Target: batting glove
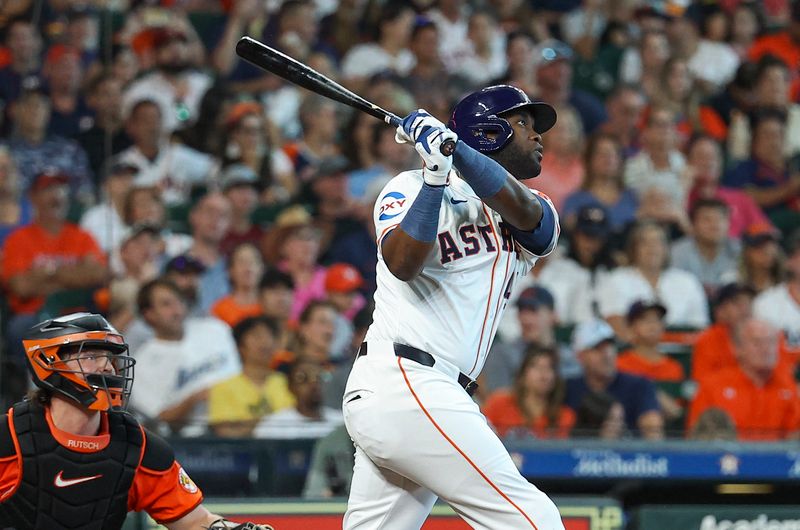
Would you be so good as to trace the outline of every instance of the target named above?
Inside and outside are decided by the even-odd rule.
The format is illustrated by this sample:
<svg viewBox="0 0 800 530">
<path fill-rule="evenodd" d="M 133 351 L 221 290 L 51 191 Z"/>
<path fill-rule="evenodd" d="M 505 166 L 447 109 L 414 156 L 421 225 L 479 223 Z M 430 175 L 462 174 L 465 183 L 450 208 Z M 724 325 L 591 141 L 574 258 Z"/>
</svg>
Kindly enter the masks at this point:
<svg viewBox="0 0 800 530">
<path fill-rule="evenodd" d="M 430 128 L 438 128 L 442 129 L 446 128 L 442 122 L 423 109 L 419 109 L 405 117 L 397 128 L 395 138 L 398 143 L 413 143 L 417 141 L 422 133 Z"/>
<path fill-rule="evenodd" d="M 443 143 L 449 140 L 456 142 L 458 138 L 457 134 L 447 128 L 441 127 L 429 127 L 421 133 L 415 143 L 415 148 L 422 158 L 424 163 L 423 173 L 424 181 L 431 186 L 442 186 L 448 184 L 448 176 L 452 167 L 452 156 L 446 156 L 441 153 L 441 147 Z"/>
</svg>

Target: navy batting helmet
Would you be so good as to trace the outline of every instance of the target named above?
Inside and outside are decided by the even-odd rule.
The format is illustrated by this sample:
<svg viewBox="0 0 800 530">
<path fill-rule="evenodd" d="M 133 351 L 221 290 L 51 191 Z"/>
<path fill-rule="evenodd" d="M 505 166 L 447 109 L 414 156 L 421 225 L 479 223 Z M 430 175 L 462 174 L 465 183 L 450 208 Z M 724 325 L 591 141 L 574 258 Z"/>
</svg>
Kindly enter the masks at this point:
<svg viewBox="0 0 800 530">
<path fill-rule="evenodd" d="M 528 109 L 534 116 L 534 130 L 538 133 L 543 133 L 551 128 L 556 122 L 556 113 L 553 107 L 545 103 L 531 101 L 525 92 L 518 88 L 507 85 L 498 85 L 485 88 L 468 95 L 456 105 L 447 127 L 457 133 L 459 138 L 468 145 L 481 152 L 494 152 L 504 147 L 511 139 L 513 132 L 511 125 L 502 115 L 520 109 Z M 494 140 L 488 137 L 486 132 L 495 132 L 499 135 Z"/>
</svg>

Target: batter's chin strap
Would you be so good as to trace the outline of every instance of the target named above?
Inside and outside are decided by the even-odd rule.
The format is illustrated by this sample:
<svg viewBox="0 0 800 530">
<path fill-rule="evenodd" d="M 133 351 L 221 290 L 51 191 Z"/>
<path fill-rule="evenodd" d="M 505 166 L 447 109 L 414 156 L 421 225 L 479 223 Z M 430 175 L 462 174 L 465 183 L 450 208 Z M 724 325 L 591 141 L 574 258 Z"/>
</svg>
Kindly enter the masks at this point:
<svg viewBox="0 0 800 530">
<path fill-rule="evenodd" d="M 251 522 L 239 523 L 232 522 L 222 518 L 213 521 L 211 526 L 207 527 L 207 530 L 275 530 L 271 525 L 259 525 Z"/>
</svg>

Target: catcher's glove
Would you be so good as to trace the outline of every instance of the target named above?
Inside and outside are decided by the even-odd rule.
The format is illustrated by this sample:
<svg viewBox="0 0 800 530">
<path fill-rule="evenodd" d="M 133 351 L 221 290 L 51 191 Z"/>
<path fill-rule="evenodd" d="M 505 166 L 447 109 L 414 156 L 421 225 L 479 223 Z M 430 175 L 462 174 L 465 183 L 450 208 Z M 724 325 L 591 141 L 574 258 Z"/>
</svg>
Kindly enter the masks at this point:
<svg viewBox="0 0 800 530">
<path fill-rule="evenodd" d="M 268 525 L 260 525 L 249 522 L 239 524 L 223 519 L 218 519 L 211 524 L 206 530 L 274 530 L 272 526 Z"/>
</svg>

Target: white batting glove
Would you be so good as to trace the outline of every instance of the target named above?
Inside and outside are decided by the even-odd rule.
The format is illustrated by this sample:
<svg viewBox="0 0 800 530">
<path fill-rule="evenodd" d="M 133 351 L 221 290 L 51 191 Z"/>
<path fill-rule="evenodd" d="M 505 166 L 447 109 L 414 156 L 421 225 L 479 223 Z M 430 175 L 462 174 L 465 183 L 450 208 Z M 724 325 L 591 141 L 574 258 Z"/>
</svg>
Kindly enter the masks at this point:
<svg viewBox="0 0 800 530">
<path fill-rule="evenodd" d="M 443 129 L 447 127 L 439 120 L 423 109 L 419 109 L 405 117 L 397 128 L 395 138 L 396 142 L 401 144 L 406 143 L 412 143 L 416 141 L 424 131 L 431 127 Z"/>
<path fill-rule="evenodd" d="M 415 143 L 415 148 L 420 155 L 424 162 L 423 175 L 425 183 L 432 186 L 442 186 L 448 184 L 448 176 L 452 167 L 452 156 L 446 156 L 441 153 L 441 147 L 443 143 L 449 140 L 456 142 L 458 138 L 457 134 L 446 128 L 436 128 L 430 127 L 421 133 Z"/>
</svg>

